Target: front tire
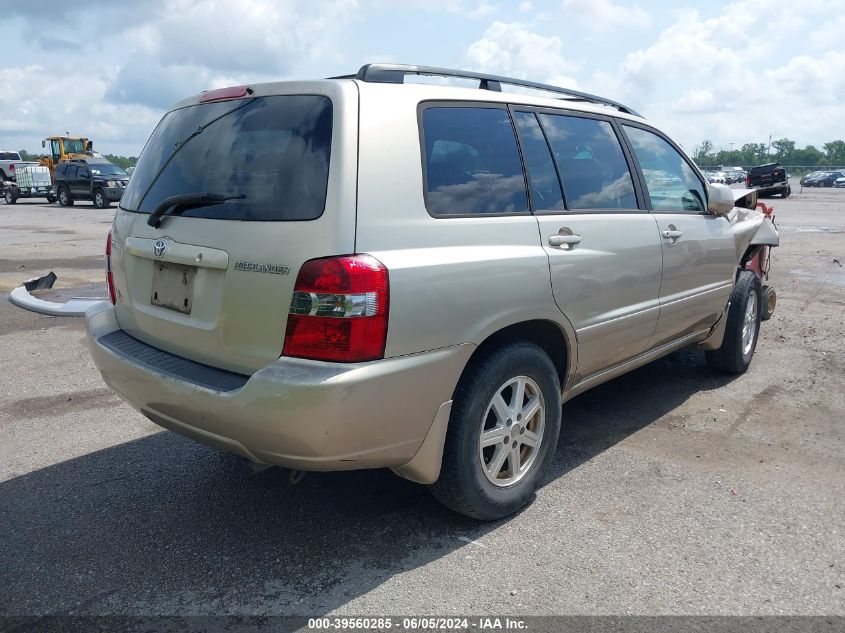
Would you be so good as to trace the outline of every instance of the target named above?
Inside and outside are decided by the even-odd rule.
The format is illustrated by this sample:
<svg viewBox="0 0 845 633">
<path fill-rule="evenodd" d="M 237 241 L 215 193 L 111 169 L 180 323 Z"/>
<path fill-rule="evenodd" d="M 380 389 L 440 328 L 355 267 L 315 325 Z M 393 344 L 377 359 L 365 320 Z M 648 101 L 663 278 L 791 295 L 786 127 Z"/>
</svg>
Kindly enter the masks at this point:
<svg viewBox="0 0 845 633">
<path fill-rule="evenodd" d="M 557 446 L 561 421 L 560 383 L 554 364 L 542 348 L 527 342 L 507 343 L 473 360 L 464 373 L 456 389 L 445 443 L 440 478 L 429 488 L 439 501 L 454 511 L 481 520 L 496 520 L 516 512 L 531 502 Z"/>
<path fill-rule="evenodd" d="M 740 374 L 746 371 L 754 354 L 758 338 L 761 319 L 762 295 L 760 279 L 752 272 L 743 270 L 740 274 L 731 296 L 723 342 L 719 349 L 705 352 L 706 363 L 713 369 L 727 374 Z"/>
<path fill-rule="evenodd" d="M 96 208 L 100 209 L 104 209 L 110 207 L 110 203 L 103 190 L 98 188 L 94 193 L 93 199 L 93 203 Z"/>
<path fill-rule="evenodd" d="M 59 204 L 63 207 L 68 207 L 73 206 L 74 202 L 70 195 L 69 190 L 64 186 L 58 188 L 57 192 Z"/>
</svg>

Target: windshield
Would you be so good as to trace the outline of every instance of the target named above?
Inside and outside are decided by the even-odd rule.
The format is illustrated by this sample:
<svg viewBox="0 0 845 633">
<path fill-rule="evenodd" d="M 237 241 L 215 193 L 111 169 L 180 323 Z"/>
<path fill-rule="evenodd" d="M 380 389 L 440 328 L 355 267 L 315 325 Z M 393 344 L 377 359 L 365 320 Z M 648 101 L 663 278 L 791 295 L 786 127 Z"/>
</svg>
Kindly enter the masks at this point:
<svg viewBox="0 0 845 633">
<path fill-rule="evenodd" d="M 66 154 L 77 153 L 83 153 L 85 150 L 83 140 L 79 139 L 64 139 L 64 151 Z"/>
<path fill-rule="evenodd" d="M 89 167 L 92 174 L 104 176 L 127 176 L 127 173 L 122 169 L 116 165 L 108 163 L 89 163 Z"/>
<path fill-rule="evenodd" d="M 183 217 L 269 221 L 276 220 L 308 220 L 321 216 L 325 205 L 332 131 L 332 103 L 326 96 L 286 95 L 196 105 L 173 111 L 165 115 L 148 142 L 136 166 L 121 203 L 121 209 L 150 214 L 163 199 L 173 195 L 208 192 L 230 195 L 243 194 L 246 198 L 227 201 L 217 205 L 186 210 Z"/>
</svg>

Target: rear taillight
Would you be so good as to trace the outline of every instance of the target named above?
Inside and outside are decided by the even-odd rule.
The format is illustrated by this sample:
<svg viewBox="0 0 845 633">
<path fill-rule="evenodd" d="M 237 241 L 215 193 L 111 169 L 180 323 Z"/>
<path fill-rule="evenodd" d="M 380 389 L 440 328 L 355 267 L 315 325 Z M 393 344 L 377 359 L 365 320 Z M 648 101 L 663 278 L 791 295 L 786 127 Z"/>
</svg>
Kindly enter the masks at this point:
<svg viewBox="0 0 845 633">
<path fill-rule="evenodd" d="M 387 267 L 369 254 L 311 260 L 303 264 L 298 274 L 291 302 L 282 355 L 317 360 L 340 362 L 359 362 L 383 358 L 386 340 L 389 305 L 389 282 Z"/>
<path fill-rule="evenodd" d="M 746 176 L 745 183 L 747 185 L 745 186 L 750 188 L 751 185 L 750 176 Z"/>
<path fill-rule="evenodd" d="M 112 239 L 110 231 L 107 238 L 106 253 L 106 275 L 110 300 L 113 305 L 116 304 L 116 294 L 111 266 L 110 255 L 111 257 L 111 245 Z"/>
<path fill-rule="evenodd" d="M 11 171 L 15 171 L 15 164 L 13 163 L 12 162 L 9 166 L 9 170 Z"/>
</svg>

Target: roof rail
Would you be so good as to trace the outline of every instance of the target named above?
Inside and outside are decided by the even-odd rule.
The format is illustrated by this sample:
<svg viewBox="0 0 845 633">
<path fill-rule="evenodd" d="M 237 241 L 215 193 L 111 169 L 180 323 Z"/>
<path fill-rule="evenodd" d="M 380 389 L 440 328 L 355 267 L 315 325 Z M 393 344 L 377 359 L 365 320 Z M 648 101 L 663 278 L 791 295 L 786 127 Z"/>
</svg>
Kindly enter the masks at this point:
<svg viewBox="0 0 845 633">
<path fill-rule="evenodd" d="M 500 92 L 502 84 L 529 88 L 563 95 L 570 100 L 583 101 L 613 107 L 622 112 L 636 116 L 641 116 L 635 110 L 615 101 L 580 91 L 514 78 L 475 72 L 436 67 L 383 63 L 372 63 L 362 66 L 354 77 L 362 81 L 376 83 L 390 83 L 401 84 L 405 82 L 405 75 L 420 75 L 465 78 L 479 80 L 479 88 L 493 91 Z M 351 78 L 350 75 L 337 78 Z"/>
</svg>

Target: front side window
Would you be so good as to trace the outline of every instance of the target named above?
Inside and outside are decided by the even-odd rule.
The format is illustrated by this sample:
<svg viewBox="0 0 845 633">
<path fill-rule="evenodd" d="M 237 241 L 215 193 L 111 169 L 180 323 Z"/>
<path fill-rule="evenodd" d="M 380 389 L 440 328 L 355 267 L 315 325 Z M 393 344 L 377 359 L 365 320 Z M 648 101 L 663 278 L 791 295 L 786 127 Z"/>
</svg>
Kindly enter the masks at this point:
<svg viewBox="0 0 845 633">
<path fill-rule="evenodd" d="M 633 181 L 621 146 L 611 124 L 601 120 L 564 115 L 540 114 L 539 118 L 554 153 L 568 208 L 572 210 L 603 209 L 636 209 L 637 204 Z"/>
<path fill-rule="evenodd" d="M 522 168 L 513 127 L 507 110 L 501 108 L 449 107 L 429 107 L 424 110 L 422 115 L 425 170 L 426 206 L 432 215 L 511 214 L 528 212 L 528 204 Z"/>
<path fill-rule="evenodd" d="M 646 181 L 648 192 L 651 199 L 652 207 L 655 211 L 700 213 L 707 210 L 704 186 L 686 160 L 666 140 L 655 134 L 637 127 L 625 125 L 624 129 L 630 141 Z"/>
</svg>

